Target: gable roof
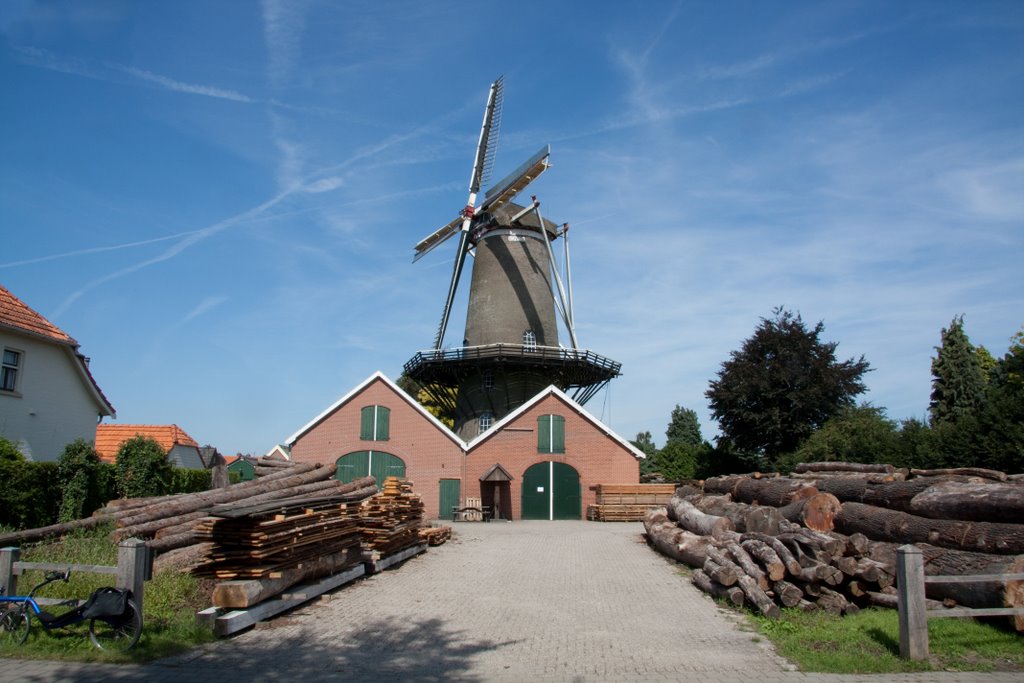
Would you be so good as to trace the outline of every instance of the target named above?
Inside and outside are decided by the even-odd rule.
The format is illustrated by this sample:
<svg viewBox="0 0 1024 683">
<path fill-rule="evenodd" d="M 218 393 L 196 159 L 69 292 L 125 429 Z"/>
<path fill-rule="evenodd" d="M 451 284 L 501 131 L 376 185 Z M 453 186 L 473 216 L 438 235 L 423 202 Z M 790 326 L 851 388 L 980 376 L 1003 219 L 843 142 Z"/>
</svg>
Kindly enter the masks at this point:
<svg viewBox="0 0 1024 683">
<path fill-rule="evenodd" d="M 506 426 L 549 396 L 553 396 L 569 408 L 594 425 L 597 429 L 629 451 L 636 459 L 645 459 L 646 455 L 587 411 L 579 404 L 555 386 L 553 384 L 497 422 L 489 429 L 472 440 L 466 445 L 467 453 L 498 433 Z"/>
<path fill-rule="evenodd" d="M 381 372 L 377 371 L 349 392 L 343 396 L 299 430 L 285 440 L 284 444 L 290 449 L 296 441 L 317 425 L 360 394 L 374 382 L 380 381 L 401 399 L 435 426 L 439 431 L 461 447 L 465 448 L 465 443 L 445 425 Z"/>
<path fill-rule="evenodd" d="M 99 407 L 100 416 L 115 416 L 115 410 L 96 382 L 90 371 L 87 358 L 79 352 L 79 343 L 69 335 L 26 304 L 0 284 L 0 328 L 6 328 L 45 341 L 51 342 L 64 348 L 71 358 L 71 362 Z"/>
<path fill-rule="evenodd" d="M 119 448 L 122 443 L 138 435 L 151 438 L 157 442 L 167 454 L 177 445 L 194 447 L 198 450 L 199 446 L 197 442 L 182 429 L 174 424 L 168 425 L 98 424 L 96 431 L 95 448 L 102 461 L 114 462 Z"/>
<path fill-rule="evenodd" d="M 22 332 L 72 346 L 77 347 L 77 342 L 65 332 L 38 313 L 0 284 L 0 325 L 18 330 Z"/>
</svg>

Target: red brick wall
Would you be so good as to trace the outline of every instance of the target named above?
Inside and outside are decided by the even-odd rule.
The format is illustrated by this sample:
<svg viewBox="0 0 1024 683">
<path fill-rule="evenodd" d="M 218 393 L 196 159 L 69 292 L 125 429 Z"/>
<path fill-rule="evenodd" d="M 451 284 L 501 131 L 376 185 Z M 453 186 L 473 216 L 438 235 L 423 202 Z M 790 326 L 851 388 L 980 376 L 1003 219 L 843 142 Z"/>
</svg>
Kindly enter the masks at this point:
<svg viewBox="0 0 1024 683">
<path fill-rule="evenodd" d="M 462 448 L 398 394 L 384 381 L 376 378 L 360 393 L 316 425 L 294 443 L 291 450 L 292 459 L 298 462 L 317 462 L 333 468 L 339 458 L 351 452 L 369 450 L 389 453 L 402 459 L 406 466 L 406 477 L 423 500 L 427 517 L 431 519 L 438 517 L 439 495 L 439 480 L 443 478 L 462 478 Z M 360 439 L 361 408 L 369 405 L 382 405 L 391 409 L 388 441 L 365 441 Z"/>
<path fill-rule="evenodd" d="M 596 494 L 591 488 L 597 484 L 638 483 L 639 463 L 631 452 L 557 396 L 547 396 L 492 436 L 480 443 L 464 458 L 463 447 L 411 405 L 383 380 L 375 379 L 361 392 L 329 415 L 303 435 L 291 446 L 291 458 L 298 462 L 317 462 L 333 468 L 340 457 L 352 452 L 369 450 L 389 453 L 402 459 L 406 466 L 406 477 L 421 496 L 429 519 L 448 517 L 448 511 L 438 514 L 440 479 L 461 479 L 460 496 L 482 498 L 480 477 L 496 463 L 501 464 L 514 478 L 510 486 L 513 520 L 521 517 L 520 499 L 523 474 L 533 464 L 553 460 L 571 465 L 580 475 L 583 516 L 588 505 L 596 503 Z M 565 417 L 565 454 L 540 454 L 537 448 L 537 418 L 548 413 Z M 364 441 L 359 438 L 362 407 L 376 404 L 390 408 L 389 440 L 385 441 Z"/>
<path fill-rule="evenodd" d="M 572 466 L 580 476 L 582 499 L 581 515 L 585 515 L 587 506 L 596 502 L 596 492 L 590 488 L 597 484 L 634 483 L 639 482 L 639 463 L 632 453 L 555 395 L 550 395 L 506 425 L 504 429 L 477 445 L 469 454 L 464 496 L 481 496 L 480 477 L 496 463 L 500 463 L 514 478 L 511 484 L 512 510 L 513 519 L 521 519 L 522 474 L 533 464 L 550 461 L 562 462 Z M 540 415 L 558 414 L 565 418 L 565 454 L 538 454 L 537 420 Z"/>
</svg>

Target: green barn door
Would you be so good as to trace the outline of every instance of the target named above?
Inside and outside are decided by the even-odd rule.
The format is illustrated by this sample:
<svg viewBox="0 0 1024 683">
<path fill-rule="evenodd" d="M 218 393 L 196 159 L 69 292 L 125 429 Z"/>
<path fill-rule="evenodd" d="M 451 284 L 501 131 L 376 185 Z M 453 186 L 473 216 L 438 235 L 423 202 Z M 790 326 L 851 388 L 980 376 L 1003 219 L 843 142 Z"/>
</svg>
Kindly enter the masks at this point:
<svg viewBox="0 0 1024 683">
<path fill-rule="evenodd" d="M 523 520 L 536 519 L 581 519 L 581 489 L 577 471 L 567 464 L 556 462 L 545 462 L 532 465 L 523 475 L 521 506 Z"/>
<path fill-rule="evenodd" d="M 549 463 L 545 462 L 533 465 L 527 469 L 523 476 L 521 506 L 521 516 L 523 520 L 549 519 L 550 509 L 550 490 Z"/>
<path fill-rule="evenodd" d="M 556 520 L 576 520 L 581 519 L 581 491 L 579 477 L 575 469 L 565 463 L 553 462 L 552 485 L 554 492 L 552 503 L 552 518 Z"/>
<path fill-rule="evenodd" d="M 460 480 L 456 479 L 440 479 L 440 492 L 439 509 L 438 518 L 448 518 L 452 513 L 453 508 L 460 506 Z"/>
<path fill-rule="evenodd" d="M 345 483 L 349 483 L 358 478 L 369 476 L 374 476 L 378 487 L 382 487 L 384 480 L 389 476 L 395 476 L 404 479 L 406 473 L 404 460 L 391 454 L 377 451 L 358 451 L 343 456 L 337 461 L 335 478 Z"/>
<path fill-rule="evenodd" d="M 338 459 L 336 466 L 336 471 L 335 478 L 345 483 L 349 483 L 358 478 L 367 476 L 369 472 L 369 451 L 361 451 L 350 453 Z"/>
<path fill-rule="evenodd" d="M 393 476 L 403 479 L 405 478 L 405 463 L 399 457 L 386 453 L 374 451 L 370 453 L 369 474 L 375 477 L 378 487 L 382 487 L 385 479 L 388 477 Z"/>
</svg>

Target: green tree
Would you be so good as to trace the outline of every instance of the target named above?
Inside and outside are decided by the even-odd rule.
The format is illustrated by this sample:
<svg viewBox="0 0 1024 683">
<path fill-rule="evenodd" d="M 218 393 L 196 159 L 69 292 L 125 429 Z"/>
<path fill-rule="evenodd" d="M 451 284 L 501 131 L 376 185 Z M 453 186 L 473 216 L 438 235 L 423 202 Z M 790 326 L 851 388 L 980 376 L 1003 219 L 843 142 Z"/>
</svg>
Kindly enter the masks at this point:
<svg viewBox="0 0 1024 683">
<path fill-rule="evenodd" d="M 954 423 L 967 415 L 971 415 L 983 404 L 986 387 L 986 378 L 979 352 L 971 343 L 963 328 L 963 315 L 953 319 L 949 327 L 941 330 L 941 345 L 936 347 L 937 355 L 932 361 L 931 368 L 933 378 L 929 412 L 932 425 L 944 422 Z"/>
<path fill-rule="evenodd" d="M 100 505 L 97 479 L 100 460 L 92 444 L 82 439 L 77 439 L 65 447 L 58 461 L 58 476 L 60 480 L 62 492 L 59 521 L 64 522 L 83 518 L 94 510 Z"/>
<path fill-rule="evenodd" d="M 796 462 L 838 461 L 868 463 L 892 463 L 899 450 L 899 431 L 895 422 L 887 418 L 884 410 L 866 404 L 854 407 L 843 408 L 805 441 L 796 452 Z"/>
<path fill-rule="evenodd" d="M 1011 346 L 1006 354 L 997 363 L 991 374 L 984 404 L 976 413 L 977 425 L 976 437 L 972 445 L 979 465 L 1009 472 L 1024 472 L 1024 329 L 1013 336 Z"/>
<path fill-rule="evenodd" d="M 649 457 L 654 455 L 657 451 L 657 447 L 653 441 L 652 435 L 650 431 L 637 433 L 636 438 L 630 442 L 630 443 Z"/>
<path fill-rule="evenodd" d="M 723 363 L 716 380 L 712 380 L 707 394 L 714 419 L 718 420 L 720 429 L 719 448 L 731 452 L 764 456 L 771 467 L 781 455 L 793 452 L 809 436 L 843 408 L 854 405 L 854 398 L 866 389 L 861 377 L 870 369 L 864 357 L 838 362 L 835 355 L 837 343 L 820 341 L 824 326 L 821 321 L 809 330 L 801 317 L 779 307 L 773 311 L 774 318 L 763 318 L 752 336 Z"/>
<path fill-rule="evenodd" d="M 444 424 L 450 429 L 454 428 L 455 416 L 452 409 L 456 402 L 456 388 L 437 385 L 423 385 L 403 373 L 395 383 L 404 391 L 431 414 Z"/>
<path fill-rule="evenodd" d="M 668 443 L 654 455 L 656 470 L 668 481 L 676 482 L 694 478 L 706 444 L 692 444 L 677 440 Z"/>
<path fill-rule="evenodd" d="M 677 404 L 672 412 L 670 422 L 666 431 L 667 443 L 677 442 L 692 445 L 699 445 L 703 443 L 698 417 L 695 411 L 685 408 Z"/>
<path fill-rule="evenodd" d="M 121 444 L 116 457 L 116 478 L 118 494 L 126 498 L 162 495 L 168 492 L 172 479 L 173 469 L 166 454 L 157 442 L 151 438 L 137 435 Z"/>
<path fill-rule="evenodd" d="M 15 444 L 5 438 L 0 437 L 0 462 L 25 462 L 26 460 L 23 454 L 18 449 Z"/>
</svg>

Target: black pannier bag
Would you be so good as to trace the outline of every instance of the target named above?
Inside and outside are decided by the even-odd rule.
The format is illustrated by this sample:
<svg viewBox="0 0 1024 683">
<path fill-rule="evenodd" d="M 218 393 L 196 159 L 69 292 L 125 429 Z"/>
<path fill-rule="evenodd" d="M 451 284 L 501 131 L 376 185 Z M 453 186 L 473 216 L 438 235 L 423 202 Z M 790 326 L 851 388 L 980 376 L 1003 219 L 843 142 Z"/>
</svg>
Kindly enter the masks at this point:
<svg viewBox="0 0 1024 683">
<path fill-rule="evenodd" d="M 103 587 L 94 591 L 85 604 L 80 608 L 82 617 L 90 619 L 111 619 L 124 616 L 128 609 L 128 601 L 131 591 L 109 587 Z"/>
</svg>

